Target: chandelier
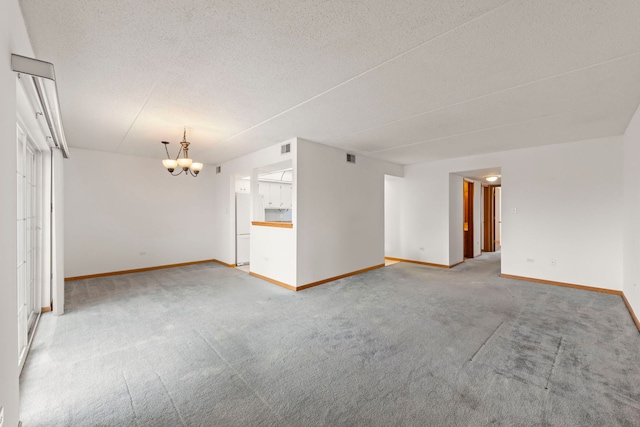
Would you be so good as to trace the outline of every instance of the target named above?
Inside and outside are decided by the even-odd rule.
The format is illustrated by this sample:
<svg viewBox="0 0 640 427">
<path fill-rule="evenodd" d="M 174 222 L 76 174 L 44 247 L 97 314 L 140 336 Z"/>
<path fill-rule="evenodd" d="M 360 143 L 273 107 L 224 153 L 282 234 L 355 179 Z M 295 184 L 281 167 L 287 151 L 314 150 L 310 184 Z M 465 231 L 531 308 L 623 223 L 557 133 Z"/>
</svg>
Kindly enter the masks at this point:
<svg viewBox="0 0 640 427">
<path fill-rule="evenodd" d="M 166 141 L 160 141 L 164 144 L 167 158 L 162 161 L 164 166 L 173 176 L 177 176 L 183 173 L 196 177 L 203 167 L 203 163 L 193 162 L 193 160 L 188 157 L 188 149 L 190 142 L 186 141 L 186 128 L 185 126 L 183 136 L 183 141 L 180 143 L 181 147 L 178 152 L 176 159 L 170 157 L 167 146 L 170 143 Z M 178 173 L 174 173 L 174 170 L 178 167 L 181 169 Z M 182 159 L 180 156 L 181 152 L 183 155 Z"/>
</svg>

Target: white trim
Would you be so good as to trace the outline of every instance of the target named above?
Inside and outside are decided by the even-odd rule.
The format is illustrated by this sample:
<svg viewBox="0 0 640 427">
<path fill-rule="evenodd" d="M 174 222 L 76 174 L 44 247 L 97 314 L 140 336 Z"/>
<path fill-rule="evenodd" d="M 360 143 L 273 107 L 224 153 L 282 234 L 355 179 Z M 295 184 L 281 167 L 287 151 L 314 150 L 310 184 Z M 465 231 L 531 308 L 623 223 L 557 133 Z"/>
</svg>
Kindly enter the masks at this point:
<svg viewBox="0 0 640 427">
<path fill-rule="evenodd" d="M 64 291 L 65 287 L 64 280 L 64 206 L 63 202 L 64 198 L 63 189 L 63 152 L 58 149 L 52 149 L 52 211 L 51 217 L 52 237 L 52 291 L 53 312 L 56 316 L 64 314 Z"/>
</svg>

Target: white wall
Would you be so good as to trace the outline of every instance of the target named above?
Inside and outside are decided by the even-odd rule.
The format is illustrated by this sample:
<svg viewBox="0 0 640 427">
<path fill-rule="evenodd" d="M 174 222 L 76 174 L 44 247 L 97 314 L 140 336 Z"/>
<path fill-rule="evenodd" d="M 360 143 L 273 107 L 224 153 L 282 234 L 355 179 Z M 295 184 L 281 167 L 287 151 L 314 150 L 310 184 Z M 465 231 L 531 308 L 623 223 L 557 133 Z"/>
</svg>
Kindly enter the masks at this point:
<svg viewBox="0 0 640 427">
<path fill-rule="evenodd" d="M 430 170 L 434 166 L 428 163 L 421 166 L 404 166 L 404 179 L 397 179 L 393 181 L 393 185 L 386 185 L 386 192 L 385 212 L 388 217 L 397 219 L 400 223 L 400 227 L 386 227 L 385 234 L 385 256 L 448 265 L 449 261 L 449 190 L 450 184 L 449 169 L 441 167 L 437 170 Z"/>
<path fill-rule="evenodd" d="M 298 139 L 297 151 L 297 167 L 295 171 L 297 182 L 297 222 L 293 224 L 297 229 L 297 287 L 384 263 L 384 174 L 403 176 L 403 166 L 356 155 L 356 164 L 346 163 L 346 151 Z"/>
<path fill-rule="evenodd" d="M 52 186 L 53 190 L 51 196 L 52 209 L 51 218 L 52 229 L 51 232 L 51 246 L 52 250 L 51 263 L 51 289 L 52 307 L 54 315 L 60 315 L 64 314 L 65 299 L 65 284 L 64 280 L 65 276 L 65 238 L 64 226 L 66 219 L 64 207 L 64 171 L 66 162 L 60 149 L 54 149 L 51 151 L 52 161 Z"/>
<path fill-rule="evenodd" d="M 404 228 L 404 223 L 400 209 L 404 198 L 404 179 L 400 177 L 385 175 L 384 202 L 384 206 L 385 250 L 385 254 L 395 253 L 395 248 L 403 247 L 403 239 L 405 235 Z"/>
<path fill-rule="evenodd" d="M 474 257 L 480 256 L 482 253 L 482 228 L 483 210 L 482 187 L 482 183 L 478 181 L 474 181 L 473 211 L 474 231 L 474 237 L 473 241 L 474 251 Z"/>
<path fill-rule="evenodd" d="M 71 158 L 65 162 L 64 180 L 65 194 L 65 276 L 70 277 L 211 259 L 214 258 L 214 242 L 221 237 L 216 234 L 213 224 L 215 206 L 212 190 L 215 173 L 213 166 L 206 166 L 197 178 L 181 176 L 171 176 L 162 165 L 161 160 L 73 148 Z"/>
<path fill-rule="evenodd" d="M 252 272 L 286 284 L 292 286 L 296 286 L 296 262 L 297 258 L 296 249 L 296 233 L 297 223 L 294 222 L 294 229 L 259 226 L 251 226 L 251 242 L 250 271 Z"/>
<path fill-rule="evenodd" d="M 451 265 L 457 260 L 458 250 L 450 250 L 450 244 L 458 244 L 459 238 L 453 234 L 459 227 L 449 229 L 449 209 L 457 222 L 459 208 L 449 203 L 462 198 L 450 192 L 460 189 L 457 178 L 450 178 L 450 172 L 498 167 L 502 167 L 502 272 L 506 274 L 620 290 L 622 285 L 622 137 L 611 137 L 569 143 L 405 166 L 404 203 L 398 208 L 405 223 L 403 235 L 392 237 L 394 242 L 403 242 L 402 246 L 393 247 L 387 256 Z M 556 260 L 557 266 L 551 267 L 551 258 Z M 535 259 L 533 263 L 527 262 L 527 258 Z"/>
<path fill-rule="evenodd" d="M 443 265 L 454 265 L 464 261 L 464 182 L 463 177 L 453 174 L 449 174 L 448 203 L 448 225 L 449 229 L 448 250 L 448 261 Z"/>
<path fill-rule="evenodd" d="M 637 260 L 640 260 L 640 172 L 640 109 L 638 109 L 631 121 L 624 135 L 624 241 L 623 280 L 623 292 L 631 305 L 637 317 L 640 316 L 640 264 Z"/>
<path fill-rule="evenodd" d="M 3 155 L 12 162 L 0 170 L 0 197 L 2 204 L 0 211 L 0 234 L 2 241 L 0 248 L 0 271 L 2 276 L 0 282 L 0 407 L 4 407 L 4 426 L 11 427 L 17 426 L 19 417 L 18 360 L 17 293 L 16 295 L 17 236 L 16 217 L 17 203 L 15 164 L 16 154 L 16 74 L 12 71 L 10 63 L 12 53 L 28 56 L 34 56 L 17 0 L 5 0 L 0 3 L 0 78 L 0 141 Z"/>
<path fill-rule="evenodd" d="M 503 273 L 604 288 L 622 290 L 622 139 L 615 137 L 513 151 L 506 156 L 502 171 L 502 222 Z M 535 259 L 535 263 L 527 262 L 527 257 Z M 551 264 L 552 258 L 558 263 L 554 268 Z"/>
</svg>

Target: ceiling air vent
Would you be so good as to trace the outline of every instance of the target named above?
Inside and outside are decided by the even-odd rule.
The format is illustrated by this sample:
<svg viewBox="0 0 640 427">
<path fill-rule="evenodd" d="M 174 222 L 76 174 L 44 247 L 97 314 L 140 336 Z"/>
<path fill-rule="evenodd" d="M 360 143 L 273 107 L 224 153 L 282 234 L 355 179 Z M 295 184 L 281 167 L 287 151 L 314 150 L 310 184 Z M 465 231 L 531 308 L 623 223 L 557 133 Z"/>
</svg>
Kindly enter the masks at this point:
<svg viewBox="0 0 640 427">
<path fill-rule="evenodd" d="M 221 166 L 217 166 L 216 169 L 216 174 L 220 174 L 221 172 Z"/>
<path fill-rule="evenodd" d="M 347 162 L 355 164 L 356 162 L 356 158 L 355 154 L 351 154 L 347 153 L 346 158 Z"/>
<path fill-rule="evenodd" d="M 282 145 L 281 148 L 281 154 L 283 154 L 290 153 L 291 149 L 291 145 L 289 142 L 288 144 Z"/>
</svg>

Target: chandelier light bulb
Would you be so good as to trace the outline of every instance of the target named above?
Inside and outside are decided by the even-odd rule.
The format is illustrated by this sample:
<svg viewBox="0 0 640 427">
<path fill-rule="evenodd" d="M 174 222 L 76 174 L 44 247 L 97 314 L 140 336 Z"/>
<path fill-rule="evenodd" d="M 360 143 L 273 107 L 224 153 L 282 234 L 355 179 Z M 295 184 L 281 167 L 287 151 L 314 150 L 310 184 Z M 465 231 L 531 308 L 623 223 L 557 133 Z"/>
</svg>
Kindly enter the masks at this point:
<svg viewBox="0 0 640 427">
<path fill-rule="evenodd" d="M 178 163 L 176 160 L 170 159 L 165 159 L 162 161 L 164 167 L 171 172 L 177 167 Z"/>
<path fill-rule="evenodd" d="M 177 159 L 177 162 L 180 167 L 184 169 L 190 167 L 193 161 L 189 158 L 181 158 Z"/>
<path fill-rule="evenodd" d="M 198 173 L 202 170 L 203 166 L 204 166 L 203 163 L 193 162 L 190 167 L 191 171 L 192 171 L 197 174 Z"/>
</svg>

